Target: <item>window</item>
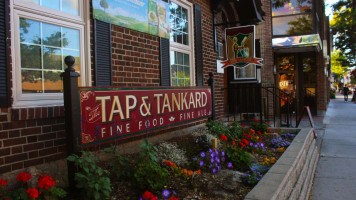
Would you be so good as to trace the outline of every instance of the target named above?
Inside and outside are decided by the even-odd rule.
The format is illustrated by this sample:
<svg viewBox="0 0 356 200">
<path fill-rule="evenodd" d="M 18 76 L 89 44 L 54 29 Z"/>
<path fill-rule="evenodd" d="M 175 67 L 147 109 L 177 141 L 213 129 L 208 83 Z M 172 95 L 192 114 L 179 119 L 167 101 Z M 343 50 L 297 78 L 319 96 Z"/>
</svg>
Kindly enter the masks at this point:
<svg viewBox="0 0 356 200">
<path fill-rule="evenodd" d="M 273 36 L 296 35 L 302 35 L 309 34 L 313 33 L 313 18 L 311 14 L 312 10 L 312 0 L 285 0 L 287 1 L 272 0 L 271 2 L 272 12 Z"/>
<path fill-rule="evenodd" d="M 64 70 L 67 67 L 64 62 L 64 58 L 69 55 L 74 56 L 76 60 L 74 66 L 75 70 L 82 75 L 79 81 L 79 85 L 84 85 L 88 70 L 83 67 L 88 66 L 88 56 L 85 56 L 85 39 L 87 35 L 84 13 L 84 5 L 82 1 L 76 0 L 15 0 L 13 4 L 13 27 L 14 69 L 14 107 L 35 106 L 58 105 L 63 104 L 63 83 L 60 75 Z"/>
<path fill-rule="evenodd" d="M 171 86 L 189 86 L 194 85 L 195 79 L 194 71 L 193 50 L 193 33 L 192 4 L 179 1 L 170 1 L 169 5 L 170 11 L 170 25 L 171 29 L 170 40 L 170 54 L 171 62 L 170 60 L 171 68 Z"/>
</svg>

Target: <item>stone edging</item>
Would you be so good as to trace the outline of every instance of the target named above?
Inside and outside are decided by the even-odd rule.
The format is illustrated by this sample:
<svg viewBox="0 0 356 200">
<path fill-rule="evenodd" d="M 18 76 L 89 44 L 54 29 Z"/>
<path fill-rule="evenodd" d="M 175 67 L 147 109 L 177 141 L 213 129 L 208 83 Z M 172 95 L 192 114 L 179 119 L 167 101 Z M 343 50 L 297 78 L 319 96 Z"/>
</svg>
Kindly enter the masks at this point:
<svg viewBox="0 0 356 200">
<path fill-rule="evenodd" d="M 306 128 L 304 129 L 284 129 L 284 132 L 291 132 L 300 130 L 297 136 L 296 136 L 291 144 L 270 170 L 266 173 L 260 182 L 249 192 L 245 198 L 245 200 L 297 200 L 304 200 L 309 198 L 310 188 L 311 188 L 315 170 L 319 159 L 319 152 L 314 138 L 312 128 Z"/>
</svg>

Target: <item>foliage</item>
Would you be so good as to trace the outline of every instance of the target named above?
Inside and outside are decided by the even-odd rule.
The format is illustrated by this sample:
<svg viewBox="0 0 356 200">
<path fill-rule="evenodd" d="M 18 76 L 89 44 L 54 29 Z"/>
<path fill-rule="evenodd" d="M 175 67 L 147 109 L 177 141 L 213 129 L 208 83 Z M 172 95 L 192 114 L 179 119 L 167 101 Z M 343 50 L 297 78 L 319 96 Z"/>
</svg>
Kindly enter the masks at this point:
<svg viewBox="0 0 356 200">
<path fill-rule="evenodd" d="M 112 146 L 114 147 L 104 149 L 105 152 L 110 154 L 114 157 L 113 161 L 109 164 L 110 170 L 111 171 L 113 172 L 117 179 L 124 180 L 130 180 L 133 178 L 134 170 L 130 163 L 129 159 L 123 156 L 118 153 L 118 147 L 116 146 Z"/>
<path fill-rule="evenodd" d="M 262 178 L 262 174 L 254 169 L 252 167 L 247 173 L 246 171 L 246 175 L 242 177 L 242 181 L 247 184 L 253 186 L 257 184 Z"/>
<path fill-rule="evenodd" d="M 251 129 L 252 129 L 257 132 L 258 131 L 260 131 L 262 133 L 268 132 L 269 125 L 264 123 L 261 124 L 256 118 L 255 121 L 250 123 Z"/>
<path fill-rule="evenodd" d="M 330 97 L 331 99 L 335 99 L 336 97 L 335 90 L 331 89 L 330 92 Z"/>
<path fill-rule="evenodd" d="M 237 170 L 243 171 L 248 170 L 251 164 L 250 156 L 248 153 L 238 146 L 234 146 L 230 145 L 224 148 L 225 153 L 226 151 L 227 161 L 230 161 Z"/>
<path fill-rule="evenodd" d="M 158 158 L 156 156 L 158 149 L 154 145 L 150 143 L 144 138 L 144 142 L 140 145 L 141 151 L 136 161 L 137 168 L 134 174 L 134 177 L 140 189 L 150 189 L 154 191 L 158 191 L 159 190 L 169 183 L 169 174 L 167 169 L 160 166 L 158 162 Z"/>
<path fill-rule="evenodd" d="M 75 173 L 75 179 L 77 183 L 76 187 L 83 190 L 85 196 L 89 199 L 94 199 L 96 200 L 100 199 L 104 199 L 110 196 L 110 192 L 112 191 L 111 186 L 110 178 L 108 177 L 109 171 L 103 169 L 96 164 L 99 160 L 92 152 L 82 151 L 82 155 L 80 156 L 74 154 L 70 156 L 66 159 L 72 162 L 79 168 L 79 172 Z"/>
<path fill-rule="evenodd" d="M 344 66 L 356 66 L 356 42 L 355 44 L 356 38 L 356 1 L 352 0 L 340 0 L 332 6 L 334 13 L 332 21 L 330 23 L 332 31 L 336 38 L 335 39 L 334 46 L 338 49 L 342 51 L 345 56 L 345 62 Z"/>
<path fill-rule="evenodd" d="M 336 82 L 340 82 L 342 78 L 346 75 L 348 70 L 348 66 L 346 65 L 345 60 L 346 59 L 342 52 L 339 50 L 337 50 L 331 53 L 331 65 L 332 71 L 335 75 L 335 78 Z"/>
<path fill-rule="evenodd" d="M 206 123 L 207 128 L 208 126 L 208 131 L 213 135 L 220 139 L 221 135 L 225 135 L 229 140 L 232 140 L 237 137 L 241 135 L 243 131 L 243 129 L 239 123 L 240 122 L 234 122 L 230 124 L 226 125 L 223 122 L 219 121 L 210 121 Z"/>
<path fill-rule="evenodd" d="M 177 147 L 178 146 L 174 143 L 171 143 L 163 142 L 159 144 L 157 148 L 158 148 L 157 156 L 158 160 L 162 163 L 167 160 L 173 160 L 179 165 L 183 165 L 187 164 L 188 160 L 185 154 L 185 151 Z"/>
<path fill-rule="evenodd" d="M 38 178 L 38 188 L 28 188 L 27 182 L 32 178 L 32 175 L 24 172 L 20 172 L 16 179 L 21 186 L 21 187 L 11 191 L 6 191 L 5 188 L 8 182 L 0 178 L 0 199 L 19 199 L 23 200 L 36 199 L 56 200 L 60 198 L 65 198 L 66 194 L 65 190 L 61 189 L 62 188 L 55 187 L 56 182 L 53 179 L 53 178 L 47 175 L 40 175 Z"/>
</svg>

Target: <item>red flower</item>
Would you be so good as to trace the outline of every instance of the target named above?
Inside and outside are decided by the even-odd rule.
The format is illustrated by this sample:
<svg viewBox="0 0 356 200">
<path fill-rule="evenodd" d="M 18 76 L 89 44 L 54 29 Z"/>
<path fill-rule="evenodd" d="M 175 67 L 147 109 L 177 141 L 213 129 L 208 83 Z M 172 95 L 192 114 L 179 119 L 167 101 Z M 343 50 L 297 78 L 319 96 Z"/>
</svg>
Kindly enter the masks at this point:
<svg viewBox="0 0 356 200">
<path fill-rule="evenodd" d="M 169 200 L 178 200 L 178 198 L 174 197 L 170 197 Z"/>
<path fill-rule="evenodd" d="M 259 122 L 259 120 L 255 118 L 253 118 L 254 120 L 254 122 Z"/>
<path fill-rule="evenodd" d="M 232 141 L 232 145 L 235 146 L 236 146 L 236 142 L 234 141 Z"/>
<path fill-rule="evenodd" d="M 268 124 L 270 124 L 270 121 L 268 121 Z"/>
<path fill-rule="evenodd" d="M 241 125 L 242 128 L 246 127 L 244 126 L 246 125 Z"/>
<path fill-rule="evenodd" d="M 155 197 L 151 192 L 147 191 L 145 191 L 143 195 L 142 194 L 143 199 L 150 199 L 154 197 Z"/>
<path fill-rule="evenodd" d="M 263 134 L 259 131 L 256 132 L 260 135 Z"/>
<path fill-rule="evenodd" d="M 255 131 L 252 129 L 251 128 L 249 132 L 253 134 L 255 134 Z"/>
<path fill-rule="evenodd" d="M 21 181 L 26 182 L 33 177 L 29 174 L 25 172 L 20 172 L 20 174 L 18 175 L 16 180 L 20 182 Z"/>
<path fill-rule="evenodd" d="M 51 177 L 47 175 L 43 175 L 39 176 L 38 180 L 38 184 L 39 188 L 44 188 L 48 190 L 50 188 L 54 186 L 55 186 L 55 182 L 52 177 Z"/>
<path fill-rule="evenodd" d="M 221 138 L 219 138 L 223 141 L 227 141 L 227 136 L 225 135 L 221 135 Z"/>
<path fill-rule="evenodd" d="M 260 138 L 259 141 L 262 142 L 262 138 Z"/>
<path fill-rule="evenodd" d="M 31 188 L 27 189 L 26 193 L 28 194 L 30 198 L 34 199 L 38 198 L 39 194 L 38 190 L 35 188 Z"/>
<path fill-rule="evenodd" d="M 246 145 L 244 143 L 240 142 L 239 146 L 240 145 L 243 149 Z"/>
<path fill-rule="evenodd" d="M 9 181 L 6 181 L 2 179 L 0 179 L 0 185 L 2 186 L 6 186 L 8 182 Z"/>
<path fill-rule="evenodd" d="M 240 141 L 246 145 L 249 145 L 249 143 L 246 139 L 243 139 Z"/>
</svg>

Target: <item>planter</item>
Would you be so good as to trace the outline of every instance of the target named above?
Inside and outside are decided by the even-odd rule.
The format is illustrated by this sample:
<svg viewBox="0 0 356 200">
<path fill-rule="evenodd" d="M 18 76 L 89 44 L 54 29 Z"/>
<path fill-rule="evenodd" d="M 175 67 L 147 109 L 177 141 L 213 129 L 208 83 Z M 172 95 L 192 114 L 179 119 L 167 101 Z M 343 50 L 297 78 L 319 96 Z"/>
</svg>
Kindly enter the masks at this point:
<svg viewBox="0 0 356 200">
<path fill-rule="evenodd" d="M 319 153 L 313 133 L 312 129 L 282 129 L 286 132 L 292 133 L 295 132 L 299 132 L 291 144 L 270 170 L 266 173 L 262 179 L 248 194 L 245 198 L 245 200 L 281 200 L 288 199 L 292 200 L 301 199 L 308 199 L 315 171 L 319 157 Z"/>
</svg>

